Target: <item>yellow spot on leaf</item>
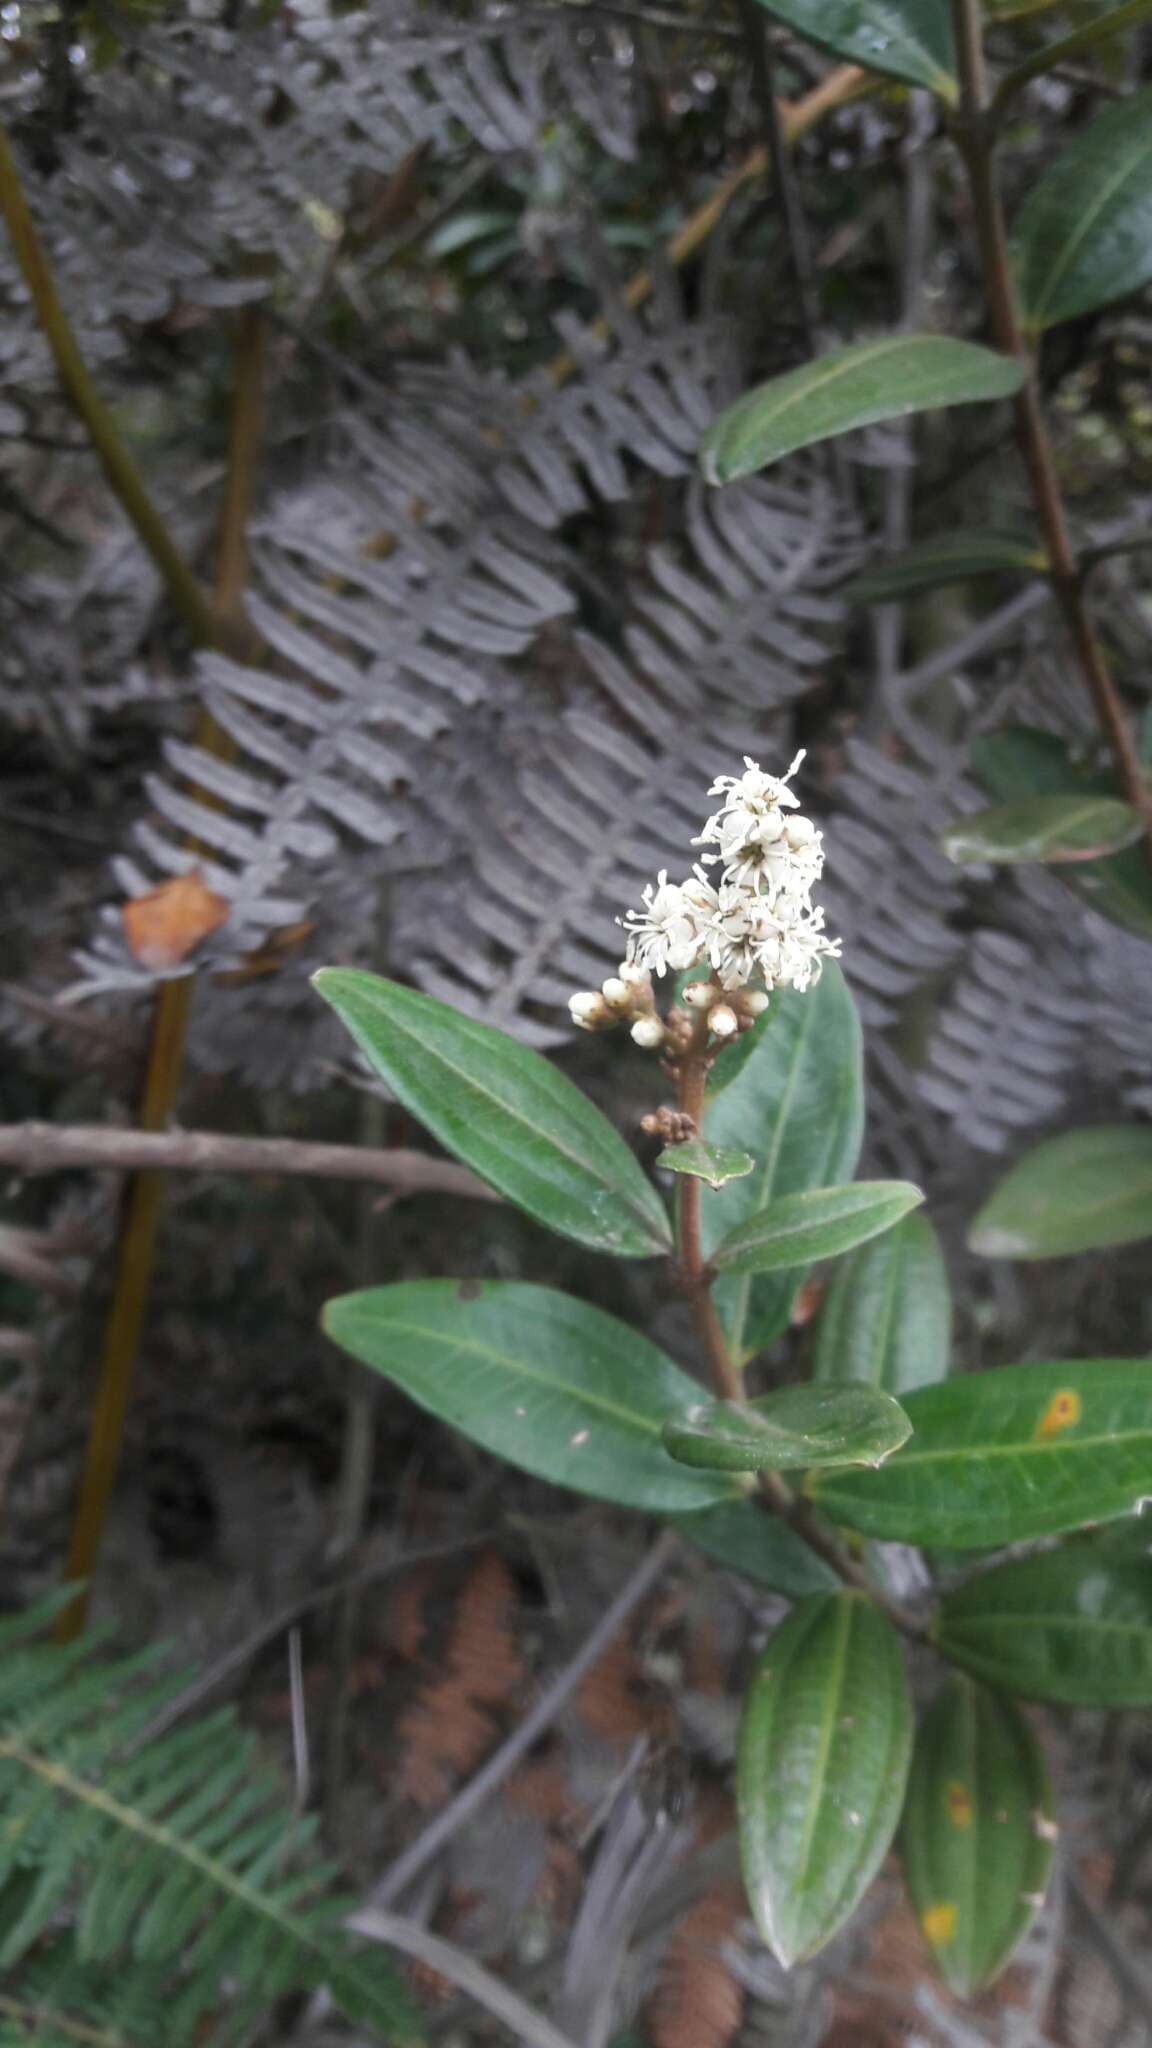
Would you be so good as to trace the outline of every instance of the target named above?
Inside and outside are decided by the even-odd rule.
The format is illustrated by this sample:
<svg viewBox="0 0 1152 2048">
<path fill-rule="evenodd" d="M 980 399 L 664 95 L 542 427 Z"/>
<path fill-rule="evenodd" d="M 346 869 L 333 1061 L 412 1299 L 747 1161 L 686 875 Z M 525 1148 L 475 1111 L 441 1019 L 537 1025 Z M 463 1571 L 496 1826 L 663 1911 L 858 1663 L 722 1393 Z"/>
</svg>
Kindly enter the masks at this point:
<svg viewBox="0 0 1152 2048">
<path fill-rule="evenodd" d="M 920 1917 L 922 1931 L 929 1942 L 936 1944 L 951 1940 L 955 1933 L 957 1918 L 957 1909 L 954 1903 L 948 1902 L 935 1905 L 924 1910 Z"/>
<path fill-rule="evenodd" d="M 969 1828 L 972 1823 L 972 1804 L 968 1789 L 964 1784 L 958 1781 L 950 1781 L 945 1788 L 945 1802 L 949 1818 L 954 1825 L 961 1828 Z"/>
<path fill-rule="evenodd" d="M 1034 1433 L 1034 1440 L 1041 1442 L 1048 1440 L 1079 1421 L 1081 1414 L 1081 1402 L 1078 1393 L 1072 1389 L 1061 1389 L 1052 1395 L 1039 1420 Z"/>
</svg>

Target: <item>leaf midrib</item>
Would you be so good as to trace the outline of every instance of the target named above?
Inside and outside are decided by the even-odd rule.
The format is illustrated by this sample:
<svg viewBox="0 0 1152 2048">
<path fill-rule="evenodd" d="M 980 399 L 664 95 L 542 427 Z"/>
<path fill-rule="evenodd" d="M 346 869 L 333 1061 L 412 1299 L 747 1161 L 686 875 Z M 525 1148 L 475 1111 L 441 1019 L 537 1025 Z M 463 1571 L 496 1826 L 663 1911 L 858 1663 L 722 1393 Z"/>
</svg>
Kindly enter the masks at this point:
<svg viewBox="0 0 1152 2048">
<path fill-rule="evenodd" d="M 837 1604 L 837 1626 L 832 1649 L 832 1657 L 810 1789 L 803 1822 L 797 1866 L 797 1888 L 802 1891 L 820 1808 L 823 1802 L 828 1763 L 840 1710 L 844 1675 L 855 1610 L 854 1595 L 840 1594 L 835 1597 Z"/>
<path fill-rule="evenodd" d="M 900 1466 L 888 1465 L 889 1473 L 906 1470 L 913 1463 L 947 1463 L 959 1458 L 988 1457 L 1052 1456 L 1073 1449 L 1093 1449 L 1108 1445 L 1132 1442 L 1152 1442 L 1152 1422 L 1142 1429 L 1111 1432 L 1101 1435 L 1073 1437 L 1067 1433 L 1048 1442 L 1036 1443 L 1029 1441 L 1006 1444 L 987 1444 L 975 1443 L 936 1450 L 931 1449 L 898 1453 Z"/>
<path fill-rule="evenodd" d="M 526 1380 L 569 1395 L 586 1406 L 617 1418 L 641 1431 L 659 1438 L 667 1416 L 651 1421 L 641 1413 L 624 1407 L 579 1385 L 532 1368 L 517 1357 L 470 1337 L 445 1335 L 433 1327 L 411 1323 L 389 1316 L 384 1322 L 364 1320 L 360 1326 L 376 1334 L 382 1329 L 402 1335 L 412 1336 L 454 1351 L 471 1352 Z M 354 1327 L 357 1319 L 353 1317 L 348 1320 Z"/>
<path fill-rule="evenodd" d="M 621 1199 L 633 1217 L 642 1223 L 648 1240 L 663 1249 L 670 1240 L 663 1208 L 659 1212 L 665 1223 L 665 1232 L 658 1239 L 655 1230 L 655 1210 L 650 1211 L 640 1199 L 614 1181 L 605 1179 L 605 1169 L 592 1158 L 588 1158 L 539 1125 L 472 1074 L 465 1074 L 432 1043 L 422 1040 L 416 1032 L 384 1008 L 382 1013 L 388 1025 L 416 1049 L 424 1063 L 438 1066 L 455 1081 L 494 1105 L 505 1115 L 551 1145 L 574 1165 L 595 1178 Z M 639 1172 L 634 1159 L 620 1140 L 621 1153 L 635 1171 Z M 409 1103 L 404 1105 L 424 1121 L 422 1110 Z M 589 1112 L 596 1117 L 600 1115 L 594 1104 L 588 1103 Z M 618 1136 L 608 1124 L 607 1129 L 612 1138 Z M 653 1203 L 659 1203 L 653 1190 Z"/>
<path fill-rule="evenodd" d="M 1139 168 L 1142 157 L 1152 151 L 1152 93 L 1149 97 L 1149 124 L 1137 138 L 1134 151 L 1124 162 L 1112 180 L 1102 188 L 1095 203 L 1084 215 L 1078 229 L 1067 241 L 1062 259 L 1051 270 L 1044 290 L 1036 305 L 1033 316 L 1034 323 L 1042 323 L 1044 313 L 1051 305 L 1054 292 L 1073 255 L 1096 222 L 1103 208 L 1110 202 L 1121 185 Z"/>
<path fill-rule="evenodd" d="M 767 416 L 773 428 L 794 409 L 817 394 L 824 392 L 841 378 L 865 367 L 869 367 L 884 356 L 905 351 L 913 339 L 920 341 L 935 337 L 888 337 L 852 353 L 847 359 L 842 358 L 821 374 L 808 376 L 806 381 L 800 381 Z M 746 419 L 756 408 L 759 394 L 751 393 L 747 402 Z M 794 372 L 798 379 L 804 379 L 804 372 Z"/>
</svg>

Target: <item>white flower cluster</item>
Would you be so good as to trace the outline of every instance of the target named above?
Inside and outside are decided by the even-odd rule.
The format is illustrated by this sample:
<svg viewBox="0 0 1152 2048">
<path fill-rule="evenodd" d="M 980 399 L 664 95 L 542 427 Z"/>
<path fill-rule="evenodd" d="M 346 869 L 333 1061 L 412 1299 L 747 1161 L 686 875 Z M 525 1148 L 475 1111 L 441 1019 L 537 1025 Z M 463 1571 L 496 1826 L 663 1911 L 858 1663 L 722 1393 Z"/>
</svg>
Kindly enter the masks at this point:
<svg viewBox="0 0 1152 2048">
<path fill-rule="evenodd" d="M 807 817 L 787 815 L 798 809 L 798 799 L 788 785 L 804 757 L 799 753 L 783 778 L 772 777 L 746 756 L 743 776 L 719 776 L 708 793 L 724 800 L 694 844 L 715 847 L 682 883 L 669 883 L 666 870 L 643 893 L 643 907 L 620 920 L 629 934 L 628 960 L 654 973 L 685 970 L 706 962 L 722 989 L 733 992 L 760 978 L 768 989 L 788 985 L 804 991 L 818 976 L 825 957 L 838 955 L 840 946 L 825 935 L 823 910 L 812 905 L 810 891 L 823 869 L 822 837 Z M 704 871 L 705 866 L 721 868 L 715 886 Z"/>
</svg>

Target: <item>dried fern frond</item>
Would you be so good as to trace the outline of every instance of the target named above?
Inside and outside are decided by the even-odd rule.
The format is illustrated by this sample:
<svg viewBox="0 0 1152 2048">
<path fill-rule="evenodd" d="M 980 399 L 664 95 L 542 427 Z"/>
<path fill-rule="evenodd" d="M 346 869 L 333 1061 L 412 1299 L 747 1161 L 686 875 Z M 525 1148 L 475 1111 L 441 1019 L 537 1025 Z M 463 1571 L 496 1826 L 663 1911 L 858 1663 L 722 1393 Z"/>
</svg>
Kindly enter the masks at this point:
<svg viewBox="0 0 1152 2048">
<path fill-rule="evenodd" d="M 228 1709 L 150 1741 L 147 1730 L 156 1714 L 181 1688 L 180 1678 L 156 1679 L 154 1657 L 108 1662 L 82 1642 L 63 1649 L 35 1640 L 50 1616 L 43 1608 L 0 1627 L 0 1960 L 6 1992 L 16 1998 L 73 1998 L 75 1964 L 142 1967 L 144 1994 L 159 1970 L 167 1976 L 163 2039 L 172 2046 L 204 2040 L 234 2041 L 284 1990 L 322 1985 L 351 2017 L 371 2021 L 391 2037 L 411 2032 L 411 2018 L 393 1965 L 376 1949 L 357 1949 L 344 1937 L 329 1868 L 303 1855 L 313 1827 L 298 1816 Z M 76 1941 L 41 1953 L 40 1942 L 69 1921 Z M 154 2048 L 156 2034 L 135 2033 L 140 2048 Z"/>
<path fill-rule="evenodd" d="M 1081 1056 L 1083 1027 L 1090 1016 L 1078 975 L 1061 961 L 1043 957 L 1028 943 L 1005 932 L 987 930 L 977 933 L 968 950 L 965 966 L 938 1016 L 920 1086 L 923 1098 L 946 1117 L 965 1142 L 981 1150 L 1000 1151 L 1016 1136 L 1054 1116 L 1064 1101 L 1067 1078 Z"/>
<path fill-rule="evenodd" d="M 448 1639 L 397 1723 L 396 1740 L 401 1758 L 396 1788 L 420 1808 L 442 1805 L 458 1779 L 473 1770 L 494 1743 L 498 1725 L 492 1713 L 514 1698 L 524 1678 L 524 1665 L 512 1626 L 519 1605 L 510 1572 L 497 1552 L 489 1552 L 477 1560 L 463 1583 Z"/>
<path fill-rule="evenodd" d="M 688 1909 L 677 1924 L 661 1962 L 658 1978 L 646 2011 L 647 2028 L 653 2048 L 727 2048 L 738 2036 L 744 2013 L 744 1991 L 734 1973 L 724 1949 L 737 1930 L 745 1910 L 740 1886 L 728 1883 L 714 1887 Z"/>
</svg>

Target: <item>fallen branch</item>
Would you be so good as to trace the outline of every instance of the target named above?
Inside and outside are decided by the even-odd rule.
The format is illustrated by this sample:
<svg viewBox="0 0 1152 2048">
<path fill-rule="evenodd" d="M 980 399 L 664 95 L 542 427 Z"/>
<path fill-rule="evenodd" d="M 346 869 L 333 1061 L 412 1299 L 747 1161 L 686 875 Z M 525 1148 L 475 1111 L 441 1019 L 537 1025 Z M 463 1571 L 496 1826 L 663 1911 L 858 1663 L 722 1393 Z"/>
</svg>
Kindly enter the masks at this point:
<svg viewBox="0 0 1152 2048">
<path fill-rule="evenodd" d="M 408 1149 L 316 1143 L 277 1138 L 251 1138 L 211 1132 L 174 1130 L 157 1132 L 102 1126 L 57 1126 L 37 1121 L 0 1127 L 0 1164 L 26 1176 L 84 1167 L 109 1170 L 147 1170 L 312 1176 L 381 1183 L 403 1194 L 438 1192 L 488 1200 L 500 1198 L 467 1168 Z"/>
</svg>

